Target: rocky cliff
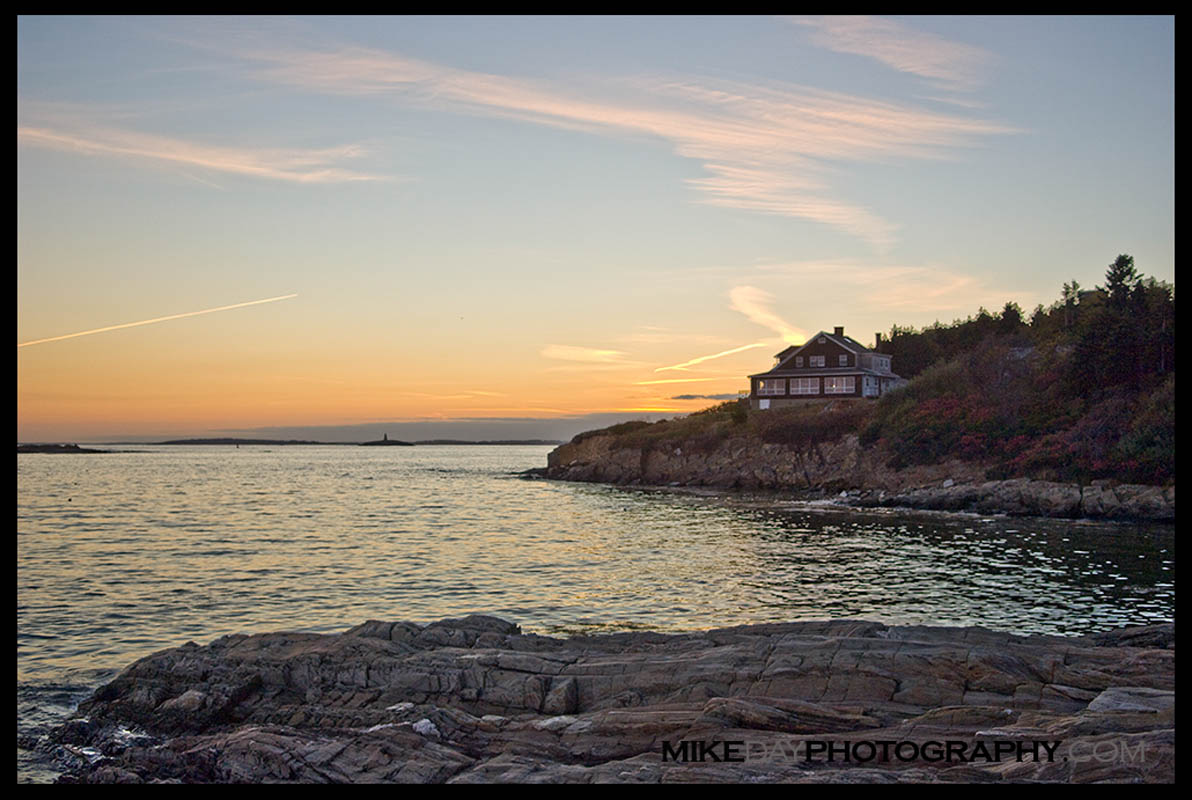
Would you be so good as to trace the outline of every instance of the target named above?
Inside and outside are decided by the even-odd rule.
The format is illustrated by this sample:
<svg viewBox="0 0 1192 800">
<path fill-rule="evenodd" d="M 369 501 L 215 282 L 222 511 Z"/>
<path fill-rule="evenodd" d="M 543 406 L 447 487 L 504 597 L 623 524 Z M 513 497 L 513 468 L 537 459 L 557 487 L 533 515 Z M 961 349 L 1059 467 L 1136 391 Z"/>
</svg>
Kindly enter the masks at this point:
<svg viewBox="0 0 1192 800">
<path fill-rule="evenodd" d="M 855 435 L 846 435 L 837 441 L 802 450 L 776 444 L 767 444 L 748 436 L 722 439 L 715 447 L 685 448 L 682 442 L 667 447 L 632 447 L 614 435 L 594 435 L 560 446 L 548 455 L 547 478 L 638 485 L 704 486 L 721 488 L 813 491 L 837 496 L 841 502 L 861 506 L 899 506 L 929 509 L 1059 517 L 1173 521 L 1175 517 L 1175 488 L 1097 482 L 1084 486 L 1026 479 L 986 481 L 984 465 L 954 460 L 936 465 L 891 469 L 884 453 L 860 445 Z"/>
<path fill-rule="evenodd" d="M 405 622 L 369 622 L 337 635 L 286 633 L 227 636 L 203 647 L 191 643 L 147 657 L 133 665 L 80 706 L 79 716 L 57 731 L 50 746 L 71 765 L 61 782 L 625 782 L 1171 782 L 1174 778 L 1174 626 L 1159 625 L 1076 638 L 1022 637 L 975 628 L 890 627 L 862 620 L 768 624 L 681 634 L 631 633 L 558 639 L 522 633 L 516 625 L 491 617 L 472 616 L 423 626 Z"/>
</svg>

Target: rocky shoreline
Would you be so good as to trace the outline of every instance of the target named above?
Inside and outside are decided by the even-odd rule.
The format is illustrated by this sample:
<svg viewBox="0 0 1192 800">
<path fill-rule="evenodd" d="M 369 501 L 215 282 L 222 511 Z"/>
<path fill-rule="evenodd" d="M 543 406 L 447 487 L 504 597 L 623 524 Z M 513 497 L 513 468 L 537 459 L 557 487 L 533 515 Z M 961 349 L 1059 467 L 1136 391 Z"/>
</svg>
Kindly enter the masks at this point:
<svg viewBox="0 0 1192 800">
<path fill-rule="evenodd" d="M 550 479 L 632 485 L 712 487 L 716 488 L 780 490 L 831 498 L 842 504 L 866 507 L 892 507 L 1046 517 L 1175 522 L 1175 487 L 1124 484 L 1100 479 L 1085 486 L 1024 478 L 998 481 L 985 480 L 983 465 L 958 461 L 893 470 L 880 453 L 861 446 L 853 434 L 805 453 L 743 437 L 725 440 L 714 448 L 697 450 L 681 446 L 647 449 L 626 446 L 614 436 L 595 435 L 560 446 L 548 455 L 548 466 L 539 474 Z"/>
<path fill-rule="evenodd" d="M 999 513 L 1015 516 L 1032 516 L 1140 521 L 1175 522 L 1175 488 L 1120 484 L 1114 485 L 1107 481 L 1097 481 L 1088 486 L 1022 479 L 959 484 L 948 480 L 937 486 L 916 487 L 894 492 L 870 489 L 844 493 L 839 499 L 841 503 L 863 507 L 900 507 L 929 510 Z"/>
<path fill-rule="evenodd" d="M 979 628 L 892 627 L 865 621 L 793 622 L 668 635 L 637 632 L 561 639 L 522 633 L 516 625 L 493 617 L 476 615 L 426 624 L 370 621 L 340 634 L 277 633 L 226 636 L 204 647 L 191 643 L 145 657 L 100 689 L 44 745 L 69 766 L 61 783 L 185 782 L 438 783 L 545 782 L 1169 782 L 1174 780 L 1174 625 L 1157 625 L 1083 637 L 1015 636 Z"/>
</svg>

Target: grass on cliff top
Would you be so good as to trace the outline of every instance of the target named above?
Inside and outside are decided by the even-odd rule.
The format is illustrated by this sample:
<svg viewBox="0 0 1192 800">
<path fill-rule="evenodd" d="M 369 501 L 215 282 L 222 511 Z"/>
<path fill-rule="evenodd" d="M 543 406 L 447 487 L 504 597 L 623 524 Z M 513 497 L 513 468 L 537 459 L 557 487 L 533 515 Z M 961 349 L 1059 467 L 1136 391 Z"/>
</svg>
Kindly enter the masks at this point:
<svg viewBox="0 0 1192 800">
<path fill-rule="evenodd" d="M 859 432 L 869 419 L 873 404 L 865 400 L 836 399 L 821 401 L 809 401 L 801 405 L 759 412 L 750 410 L 744 403 L 730 401 L 678 418 L 656 422 L 632 421 L 597 430 L 582 433 L 570 440 L 574 444 L 596 436 L 614 436 L 613 449 L 632 448 L 650 450 L 677 447 L 696 452 L 711 452 L 725 440 L 734 437 L 754 437 L 766 442 L 804 448 L 837 440 L 846 434 Z"/>
<path fill-rule="evenodd" d="M 1020 477 L 1083 483 L 1100 478 L 1148 485 L 1175 485 L 1175 381 L 1173 372 L 1090 391 L 1071 379 L 1078 355 L 1064 346 L 1019 346 L 1013 339 L 993 337 L 967 353 L 931 366 L 903 387 L 876 400 L 848 399 L 808 401 L 796 406 L 755 412 L 738 402 L 723 403 L 682 418 L 651 423 L 635 421 L 581 434 L 573 442 L 600 435 L 612 435 L 612 449 L 638 448 L 645 452 L 681 448 L 686 452 L 712 452 L 732 437 L 788 446 L 795 453 L 809 454 L 820 446 L 855 433 L 862 448 L 872 448 L 891 468 L 937 464 L 953 458 L 982 466 L 988 479 Z"/>
</svg>

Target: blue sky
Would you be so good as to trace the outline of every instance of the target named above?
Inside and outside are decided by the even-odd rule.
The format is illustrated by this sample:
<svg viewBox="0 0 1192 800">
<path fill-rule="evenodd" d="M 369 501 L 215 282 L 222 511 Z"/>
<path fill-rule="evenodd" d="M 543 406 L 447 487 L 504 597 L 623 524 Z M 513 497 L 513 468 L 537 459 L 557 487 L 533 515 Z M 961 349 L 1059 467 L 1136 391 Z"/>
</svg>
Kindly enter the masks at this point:
<svg viewBox="0 0 1192 800">
<path fill-rule="evenodd" d="M 18 349 L 18 438 L 94 438 L 120 434 L 181 435 L 282 426 L 348 426 L 372 423 L 684 413 L 710 402 L 679 395 L 732 393 L 788 342 L 838 324 L 864 343 L 894 324 L 920 326 L 1017 301 L 1025 310 L 1055 301 L 1065 280 L 1095 285 L 1118 253 L 1131 253 L 1142 272 L 1174 283 L 1174 19 L 1169 17 L 573 17 L 289 18 L 23 17 L 18 19 L 18 344 L 116 326 L 120 328 Z M 288 299 L 131 327 L 118 326 L 277 297 Z"/>
</svg>

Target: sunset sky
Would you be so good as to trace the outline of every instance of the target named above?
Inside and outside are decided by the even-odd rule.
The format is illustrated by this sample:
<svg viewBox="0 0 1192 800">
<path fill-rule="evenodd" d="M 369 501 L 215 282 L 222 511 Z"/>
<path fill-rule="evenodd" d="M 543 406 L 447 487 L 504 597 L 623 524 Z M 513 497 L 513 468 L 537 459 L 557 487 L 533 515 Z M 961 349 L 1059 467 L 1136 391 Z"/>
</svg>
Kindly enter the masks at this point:
<svg viewBox="0 0 1192 800">
<path fill-rule="evenodd" d="M 1119 253 L 1131 253 L 1140 272 L 1174 283 L 1174 19 L 1149 17 L 165 18 L 18 18 L 18 441 L 104 441 L 142 437 L 290 435 L 359 439 L 374 431 L 557 437 L 613 419 L 684 414 L 735 394 L 787 344 L 836 325 L 865 345 L 894 324 L 922 326 L 1017 302 L 1026 310 L 1055 301 L 1065 280 L 1092 287 Z"/>
</svg>

